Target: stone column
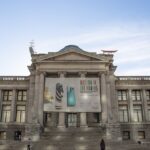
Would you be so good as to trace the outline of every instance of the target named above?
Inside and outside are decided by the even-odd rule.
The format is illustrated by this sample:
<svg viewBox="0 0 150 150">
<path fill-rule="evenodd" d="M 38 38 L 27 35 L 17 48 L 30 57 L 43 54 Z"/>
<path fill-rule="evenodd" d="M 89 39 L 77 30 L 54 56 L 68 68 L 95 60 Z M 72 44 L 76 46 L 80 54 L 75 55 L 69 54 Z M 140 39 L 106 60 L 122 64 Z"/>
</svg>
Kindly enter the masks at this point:
<svg viewBox="0 0 150 150">
<path fill-rule="evenodd" d="M 80 127 L 87 127 L 87 117 L 86 112 L 81 112 L 80 115 Z M 80 77 L 82 78 L 86 78 L 86 73 L 88 72 L 80 72 Z"/>
<path fill-rule="evenodd" d="M 35 88 L 35 84 L 34 86 L 35 82 L 35 75 L 33 74 L 30 75 L 30 80 L 28 93 L 27 100 L 27 109 L 26 107 L 27 111 L 27 122 L 29 123 L 33 123 L 33 118 L 35 117 L 34 104 L 34 100 Z"/>
<path fill-rule="evenodd" d="M 104 73 L 102 73 L 101 76 L 101 103 L 102 109 L 101 107 L 102 111 L 101 113 L 102 115 L 102 123 L 106 123 L 108 118 L 107 115 L 108 117 L 107 110 L 107 105 L 106 90 L 106 77 Z"/>
<path fill-rule="evenodd" d="M 107 93 L 106 91 L 107 95 L 108 106 L 107 104 L 108 108 L 108 123 L 112 123 L 113 116 L 112 113 L 112 106 L 110 92 L 110 83 L 107 83 Z M 118 111 L 117 110 L 117 112 L 118 112 Z"/>
<path fill-rule="evenodd" d="M 17 96 L 16 92 L 17 92 L 14 88 L 12 94 L 11 108 L 11 116 L 10 121 L 13 122 L 15 121 L 16 115 L 16 94 Z"/>
<path fill-rule="evenodd" d="M 39 82 L 40 76 L 38 72 L 37 72 L 35 76 L 35 88 L 34 91 L 35 89 L 34 94 L 33 111 L 32 110 L 33 117 L 33 123 L 39 123 L 38 116 L 38 112 L 39 112 L 38 108 L 39 100 Z"/>
<path fill-rule="evenodd" d="M 59 112 L 58 125 L 58 127 L 65 127 L 65 112 Z M 65 78 L 65 76 L 66 72 L 60 72 L 59 74 L 60 78 Z"/>
<path fill-rule="evenodd" d="M 44 90 L 44 73 L 40 73 L 39 82 L 39 96 L 38 109 L 38 116 L 39 122 L 42 126 L 43 124 L 43 104 Z"/>
<path fill-rule="evenodd" d="M 143 105 L 142 104 L 143 108 L 142 111 L 143 109 L 143 121 L 147 121 L 146 122 L 149 120 L 148 116 L 149 118 L 148 113 L 148 108 L 146 95 L 146 91 L 144 88 L 142 91 L 142 97 L 143 103 L 142 101 Z"/>
</svg>

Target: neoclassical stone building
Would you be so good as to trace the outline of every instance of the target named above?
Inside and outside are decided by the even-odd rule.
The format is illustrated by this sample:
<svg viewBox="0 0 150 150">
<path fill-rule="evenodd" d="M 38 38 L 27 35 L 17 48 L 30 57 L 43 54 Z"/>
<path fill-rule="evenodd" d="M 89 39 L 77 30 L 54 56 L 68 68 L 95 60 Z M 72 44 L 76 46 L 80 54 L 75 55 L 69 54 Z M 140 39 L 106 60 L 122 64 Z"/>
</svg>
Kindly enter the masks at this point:
<svg viewBox="0 0 150 150">
<path fill-rule="evenodd" d="M 57 52 L 49 52 L 46 54 L 36 54 L 31 46 L 29 49 L 31 54 L 32 62 L 28 68 L 30 72 L 30 76 L 0 76 L 0 136 L 1 140 L 21 140 L 19 139 L 26 140 L 30 137 L 34 141 L 38 140 L 45 128 L 89 128 L 91 127 L 104 129 L 105 138 L 109 140 L 146 140 L 150 139 L 150 77 L 146 76 L 115 76 L 114 73 L 117 67 L 113 63 L 113 54 L 107 53 L 98 54 L 93 52 L 88 52 L 81 49 L 78 46 L 70 45 L 65 47 Z"/>
</svg>

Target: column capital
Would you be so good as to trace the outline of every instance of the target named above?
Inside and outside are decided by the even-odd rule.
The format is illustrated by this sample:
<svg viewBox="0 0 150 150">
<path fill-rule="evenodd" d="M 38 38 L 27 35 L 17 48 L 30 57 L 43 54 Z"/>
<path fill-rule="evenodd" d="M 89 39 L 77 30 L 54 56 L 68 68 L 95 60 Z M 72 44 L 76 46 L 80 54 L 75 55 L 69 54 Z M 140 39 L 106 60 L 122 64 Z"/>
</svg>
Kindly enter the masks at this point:
<svg viewBox="0 0 150 150">
<path fill-rule="evenodd" d="M 62 71 L 58 72 L 58 74 L 60 78 L 64 78 L 66 76 L 66 72 L 65 71 Z"/>
<path fill-rule="evenodd" d="M 80 77 L 86 77 L 87 72 L 85 71 L 80 71 L 79 73 Z"/>
<path fill-rule="evenodd" d="M 35 73 L 35 75 L 40 75 L 42 73 L 38 70 L 36 70 Z"/>
<path fill-rule="evenodd" d="M 102 77 L 100 76 L 104 75 L 107 75 L 107 72 L 105 71 L 100 71 L 102 72 L 98 72 L 98 76 Z"/>
</svg>

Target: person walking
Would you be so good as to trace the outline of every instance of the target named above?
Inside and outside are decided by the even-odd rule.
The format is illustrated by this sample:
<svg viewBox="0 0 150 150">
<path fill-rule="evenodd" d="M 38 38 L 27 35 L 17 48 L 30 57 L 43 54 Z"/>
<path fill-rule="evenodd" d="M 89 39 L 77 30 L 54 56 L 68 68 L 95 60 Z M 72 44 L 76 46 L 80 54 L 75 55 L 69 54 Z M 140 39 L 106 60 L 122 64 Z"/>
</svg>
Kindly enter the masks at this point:
<svg viewBox="0 0 150 150">
<path fill-rule="evenodd" d="M 102 139 L 100 143 L 100 150 L 105 150 L 105 143 L 103 139 Z"/>
</svg>

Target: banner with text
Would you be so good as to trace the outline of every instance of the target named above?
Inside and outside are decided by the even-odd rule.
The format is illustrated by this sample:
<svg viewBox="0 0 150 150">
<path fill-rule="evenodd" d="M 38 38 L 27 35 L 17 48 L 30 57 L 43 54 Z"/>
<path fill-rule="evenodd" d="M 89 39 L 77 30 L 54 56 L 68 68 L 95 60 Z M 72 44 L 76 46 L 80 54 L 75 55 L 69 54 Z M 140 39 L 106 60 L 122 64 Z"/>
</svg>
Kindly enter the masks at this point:
<svg viewBox="0 0 150 150">
<path fill-rule="evenodd" d="M 76 112 L 99 112 L 101 111 L 100 98 L 100 91 L 99 87 L 100 87 L 98 78 L 46 78 L 45 81 L 44 101 L 44 111 L 48 111 Z"/>
</svg>

